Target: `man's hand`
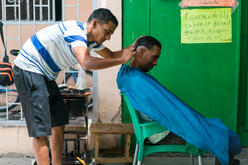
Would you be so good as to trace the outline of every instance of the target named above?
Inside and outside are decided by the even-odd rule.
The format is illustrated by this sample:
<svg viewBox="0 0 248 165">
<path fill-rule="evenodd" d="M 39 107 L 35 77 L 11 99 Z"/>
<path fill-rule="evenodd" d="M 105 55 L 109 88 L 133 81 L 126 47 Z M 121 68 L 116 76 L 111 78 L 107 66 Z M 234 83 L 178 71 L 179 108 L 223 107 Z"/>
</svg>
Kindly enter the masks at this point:
<svg viewBox="0 0 248 165">
<path fill-rule="evenodd" d="M 122 61 L 122 64 L 127 63 L 131 60 L 131 58 L 135 56 L 136 55 L 136 51 L 132 45 L 128 47 L 124 49 L 123 48 L 123 52 L 121 57 Z"/>
</svg>

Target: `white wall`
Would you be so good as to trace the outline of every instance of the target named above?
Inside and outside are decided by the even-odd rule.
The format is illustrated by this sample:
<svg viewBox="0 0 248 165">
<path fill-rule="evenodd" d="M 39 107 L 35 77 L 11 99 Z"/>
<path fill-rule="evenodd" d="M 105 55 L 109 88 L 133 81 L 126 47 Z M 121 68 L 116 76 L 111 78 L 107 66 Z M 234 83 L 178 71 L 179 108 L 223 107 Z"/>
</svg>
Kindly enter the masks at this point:
<svg viewBox="0 0 248 165">
<path fill-rule="evenodd" d="M 116 80 L 117 74 L 120 66 L 114 67 L 98 71 L 97 72 L 98 77 L 97 78 L 97 98 L 98 102 L 97 105 L 98 113 L 97 111 L 98 120 L 105 123 L 121 123 L 121 98 L 117 87 Z M 121 50 L 122 46 L 122 0 L 98 0 L 98 5 L 97 3 L 98 8 L 107 8 L 111 10 L 118 20 L 119 24 L 112 36 L 110 41 L 106 41 L 104 44 L 113 51 Z M 114 147 L 119 144 L 119 140 L 120 140 L 119 136 L 107 135 L 109 136 L 104 136 L 100 138 L 100 148 L 109 148 Z M 92 147 L 92 141 L 91 144 Z"/>
<path fill-rule="evenodd" d="M 33 155 L 32 142 L 32 137 L 31 139 L 28 135 L 27 128 L 25 127 L 18 127 L 14 126 L 16 127 L 1 127 L 0 130 L 0 154 L 15 153 L 19 153 L 29 155 Z"/>
<path fill-rule="evenodd" d="M 111 68 L 98 71 L 98 83 L 97 81 L 98 87 L 98 118 L 103 122 L 120 122 L 121 120 L 120 116 L 121 112 L 120 109 L 121 101 L 118 88 L 117 87 L 116 81 L 117 73 L 120 67 L 121 66 L 117 66 Z M 106 41 L 104 44 L 113 51 L 120 50 L 122 47 L 122 1 L 120 0 L 98 0 L 98 7 L 102 7 L 110 9 L 117 18 L 119 23 L 119 24 L 112 37 L 110 41 Z"/>
</svg>

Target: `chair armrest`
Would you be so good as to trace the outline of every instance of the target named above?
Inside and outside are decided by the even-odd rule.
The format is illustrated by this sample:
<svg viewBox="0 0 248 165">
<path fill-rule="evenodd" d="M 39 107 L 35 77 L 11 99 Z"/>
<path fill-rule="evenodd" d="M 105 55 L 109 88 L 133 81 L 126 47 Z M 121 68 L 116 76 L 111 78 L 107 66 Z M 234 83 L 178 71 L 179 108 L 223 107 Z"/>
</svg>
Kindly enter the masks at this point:
<svg viewBox="0 0 248 165">
<path fill-rule="evenodd" d="M 167 129 L 162 126 L 157 122 L 155 121 L 151 121 L 153 122 L 148 122 L 140 124 L 141 129 L 143 133 L 143 137 L 146 138 L 154 134 L 166 131 Z"/>
<path fill-rule="evenodd" d="M 149 126 L 147 127 L 151 126 L 158 125 L 158 122 L 154 121 L 152 121 L 150 122 L 141 123 L 140 126 L 142 127 L 146 127 Z"/>
</svg>

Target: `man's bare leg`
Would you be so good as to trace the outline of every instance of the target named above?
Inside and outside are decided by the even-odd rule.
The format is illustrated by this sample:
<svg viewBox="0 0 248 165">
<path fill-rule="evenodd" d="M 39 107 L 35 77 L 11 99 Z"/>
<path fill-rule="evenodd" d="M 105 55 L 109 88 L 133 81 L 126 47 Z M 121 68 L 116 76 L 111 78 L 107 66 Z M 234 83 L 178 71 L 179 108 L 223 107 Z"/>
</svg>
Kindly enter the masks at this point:
<svg viewBox="0 0 248 165">
<path fill-rule="evenodd" d="M 44 137 L 34 138 L 33 139 L 33 144 L 35 155 L 36 160 L 38 165 L 49 165 L 49 151 L 47 137 L 42 136 Z"/>
<path fill-rule="evenodd" d="M 52 130 L 52 136 L 50 138 L 50 143 L 52 159 L 52 165 L 62 165 L 62 158 L 64 142 L 64 126 L 60 126 L 56 127 L 53 127 Z"/>
</svg>

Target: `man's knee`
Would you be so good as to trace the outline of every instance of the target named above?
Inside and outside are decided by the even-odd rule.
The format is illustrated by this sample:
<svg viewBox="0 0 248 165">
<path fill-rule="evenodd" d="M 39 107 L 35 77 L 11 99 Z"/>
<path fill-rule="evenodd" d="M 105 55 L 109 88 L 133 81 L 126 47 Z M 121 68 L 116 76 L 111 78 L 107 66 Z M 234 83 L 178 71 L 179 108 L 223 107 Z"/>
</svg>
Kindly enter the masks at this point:
<svg viewBox="0 0 248 165">
<path fill-rule="evenodd" d="M 48 137 L 44 136 L 39 136 L 41 137 L 34 137 L 33 140 L 34 144 L 44 145 L 48 145 Z"/>
<path fill-rule="evenodd" d="M 54 133 L 64 133 L 65 126 L 55 126 L 57 127 L 52 127 L 52 136 L 53 134 Z"/>
</svg>

